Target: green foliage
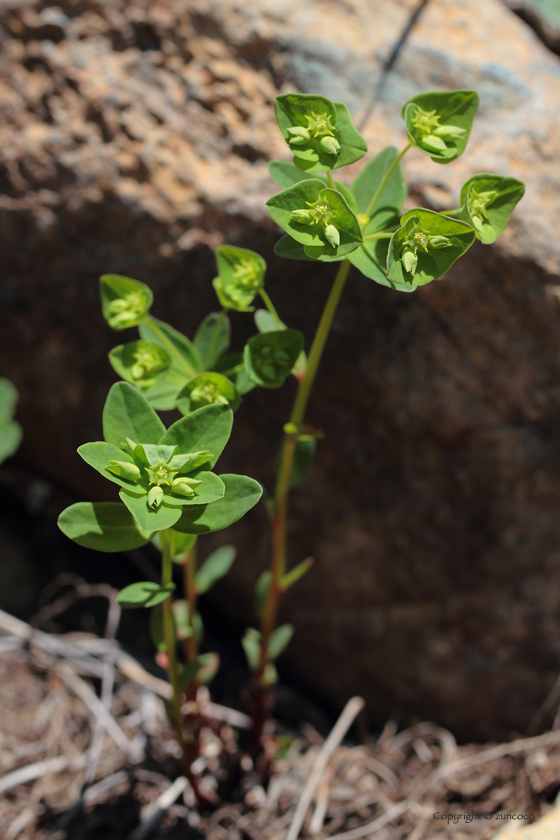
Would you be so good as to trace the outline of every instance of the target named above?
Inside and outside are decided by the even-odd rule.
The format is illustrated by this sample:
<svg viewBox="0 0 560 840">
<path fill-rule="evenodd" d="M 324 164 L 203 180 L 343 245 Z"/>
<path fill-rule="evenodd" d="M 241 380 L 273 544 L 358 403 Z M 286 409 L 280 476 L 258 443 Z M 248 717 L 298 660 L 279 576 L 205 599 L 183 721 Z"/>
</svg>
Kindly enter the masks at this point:
<svg viewBox="0 0 560 840">
<path fill-rule="evenodd" d="M 341 193 L 326 187 L 320 179 L 309 179 L 298 183 L 275 195 L 267 203 L 268 212 L 276 223 L 286 231 L 291 237 L 304 246 L 305 255 L 320 260 L 332 260 L 346 255 L 357 249 L 362 241 L 361 228 L 355 213 Z"/>
<path fill-rule="evenodd" d="M 202 371 L 211 370 L 228 348 L 230 344 L 230 334 L 231 330 L 229 318 L 225 312 L 219 313 L 210 313 L 201 323 L 195 335 L 194 345 L 201 361 Z"/>
<path fill-rule="evenodd" d="M 275 107 L 276 117 L 282 134 L 294 156 L 294 162 L 297 167 L 308 173 L 315 173 L 338 168 L 351 164 L 363 157 L 367 150 L 367 144 L 352 123 L 347 106 L 342 103 L 333 102 L 325 97 L 311 94 L 288 94 L 277 97 Z"/>
<path fill-rule="evenodd" d="M 220 373 L 212 372 L 206 372 L 198 375 L 189 381 L 179 393 L 176 398 L 177 409 L 186 415 L 200 408 L 214 404 L 229 405 L 232 410 L 236 410 L 240 403 L 241 399 L 235 386 L 230 379 Z"/>
<path fill-rule="evenodd" d="M 412 98 L 403 106 L 403 116 L 410 141 L 415 147 L 438 163 L 446 164 L 454 160 L 464 152 L 469 138 L 474 118 L 478 109 L 479 99 L 476 92 L 468 90 L 456 90 L 454 91 L 422 93 Z"/>
<path fill-rule="evenodd" d="M 126 381 L 143 389 L 151 389 L 156 383 L 170 367 L 172 362 L 171 358 L 165 349 L 158 344 L 140 341 L 136 341 L 125 345 L 121 345 L 113 349 L 109 354 L 110 363 L 116 372 Z"/>
<path fill-rule="evenodd" d="M 100 277 L 100 290 L 103 315 L 111 327 L 116 330 L 121 330 L 136 326 L 142 322 L 148 314 L 153 301 L 153 295 L 149 287 L 142 283 L 133 279 L 113 274 L 107 274 Z"/>
<path fill-rule="evenodd" d="M 252 381 L 264 388 L 276 388 L 280 387 L 293 368 L 303 348 L 303 335 L 295 330 L 281 330 L 279 331 L 262 333 L 250 339 L 245 347 L 244 356 L 246 369 Z"/>
<path fill-rule="evenodd" d="M 11 382 L 4 378 L 0 378 L 0 463 L 13 454 L 17 449 L 21 441 L 22 435 L 22 431 L 20 426 L 13 418 L 18 397 L 17 391 Z"/>
<path fill-rule="evenodd" d="M 175 588 L 175 583 L 170 583 L 164 586 L 151 581 L 133 583 L 120 591 L 117 597 L 117 601 L 122 608 L 129 609 L 154 607 L 161 603 L 171 595 Z"/>
<path fill-rule="evenodd" d="M 484 173 L 480 173 L 469 179 L 464 185 L 461 191 L 461 207 L 458 213 L 458 218 L 470 224 L 475 228 L 477 237 L 484 244 L 492 244 L 505 229 L 511 214 L 517 204 L 523 196 L 525 191 L 525 185 L 517 179 Z"/>
<path fill-rule="evenodd" d="M 105 441 L 119 447 L 128 439 L 154 444 L 158 443 L 166 428 L 144 397 L 130 384 L 121 382 L 112 386 L 107 397 L 103 413 L 103 432 Z"/>
<path fill-rule="evenodd" d="M 215 252 L 219 276 L 214 279 L 213 284 L 218 297 L 223 307 L 242 311 L 252 311 L 251 304 L 263 285 L 266 266 L 264 259 L 258 254 L 250 250 L 225 245 L 218 247 Z"/>
<path fill-rule="evenodd" d="M 81 502 L 72 505 L 63 511 L 58 520 L 58 526 L 64 534 L 82 546 L 104 552 L 121 552 L 135 549 L 147 543 L 151 537 L 151 533 L 141 529 L 132 515 L 121 503 L 101 503 Z"/>
<path fill-rule="evenodd" d="M 219 580 L 226 575 L 233 563 L 236 555 L 236 549 L 231 545 L 226 545 L 219 548 L 210 555 L 198 571 L 195 580 L 196 589 L 199 594 L 205 593 Z"/>
<path fill-rule="evenodd" d="M 259 666 L 261 645 L 261 633 L 254 628 L 248 627 L 242 639 L 242 644 L 249 667 L 251 671 L 256 671 Z"/>
<path fill-rule="evenodd" d="M 293 636 L 294 628 L 291 624 L 285 624 L 275 629 L 271 635 L 268 644 L 268 651 L 269 657 L 273 660 L 277 658 L 285 649 Z"/>
<path fill-rule="evenodd" d="M 465 253 L 475 240 L 475 231 L 472 226 L 433 211 L 420 208 L 416 208 L 404 214 L 401 220 L 401 226 L 393 236 L 390 243 L 388 255 L 388 276 L 395 284 L 415 286 L 424 285 L 441 276 L 450 268 L 457 259 Z"/>
<path fill-rule="evenodd" d="M 224 496 L 211 504 L 205 505 L 192 505 L 184 509 L 181 517 L 174 526 L 174 530 L 192 534 L 203 534 L 221 530 L 228 527 L 240 519 L 252 508 L 256 505 L 262 495 L 262 486 L 253 479 L 246 476 L 225 474 L 220 476 L 225 488 Z"/>
</svg>

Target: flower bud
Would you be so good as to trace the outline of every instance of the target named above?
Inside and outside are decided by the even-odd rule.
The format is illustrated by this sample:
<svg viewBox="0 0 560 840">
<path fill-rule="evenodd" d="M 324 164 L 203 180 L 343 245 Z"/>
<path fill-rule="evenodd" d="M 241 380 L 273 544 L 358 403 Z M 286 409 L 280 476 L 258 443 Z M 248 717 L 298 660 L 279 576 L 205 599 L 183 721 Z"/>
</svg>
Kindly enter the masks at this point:
<svg viewBox="0 0 560 840">
<path fill-rule="evenodd" d="M 162 488 L 158 486 L 154 486 L 149 490 L 148 497 L 148 503 L 150 507 L 158 509 L 161 504 L 164 496 Z"/>
<path fill-rule="evenodd" d="M 310 139 L 310 135 L 308 131 L 304 128 L 300 126 L 296 126 L 286 129 L 289 135 L 288 142 L 293 145 L 304 145 Z"/>
<path fill-rule="evenodd" d="M 314 220 L 312 212 L 304 209 L 297 209 L 291 212 L 290 220 L 297 223 L 302 224 L 311 224 Z"/>
<path fill-rule="evenodd" d="M 175 479 L 172 484 L 172 492 L 188 497 L 192 497 L 194 494 L 194 488 L 202 483 L 201 481 L 182 476 Z"/>
<path fill-rule="evenodd" d="M 415 274 L 418 261 L 417 255 L 412 251 L 408 250 L 403 253 L 401 259 L 402 264 L 406 271 L 413 276 Z"/>
<path fill-rule="evenodd" d="M 135 464 L 128 462 L 124 462 L 113 460 L 107 464 L 106 469 L 115 475 L 131 481 L 136 481 L 140 476 L 140 469 Z"/>
<path fill-rule="evenodd" d="M 362 228 L 366 227 L 370 220 L 370 216 L 369 216 L 365 214 L 357 214 L 357 218 L 359 223 Z"/>
<path fill-rule="evenodd" d="M 444 141 L 439 137 L 433 134 L 431 134 L 421 138 L 420 143 L 421 145 L 429 150 L 434 151 L 445 151 L 447 147 Z"/>
<path fill-rule="evenodd" d="M 340 244 L 340 234 L 337 228 L 334 225 L 330 224 L 325 227 L 325 236 L 328 241 L 333 248 L 337 248 Z"/>
<path fill-rule="evenodd" d="M 439 235 L 430 237 L 429 246 L 438 250 L 447 247 L 451 245 L 450 241 L 447 237 Z"/>
<path fill-rule="evenodd" d="M 340 143 L 333 137 L 328 135 L 321 138 L 320 145 L 323 151 L 324 151 L 331 155 L 335 155 L 339 153 L 340 149 Z"/>
<path fill-rule="evenodd" d="M 459 137 L 464 134 L 466 130 L 457 126 L 451 125 L 444 125 L 436 128 L 433 132 L 433 134 L 441 138 L 448 139 L 455 139 Z"/>
</svg>

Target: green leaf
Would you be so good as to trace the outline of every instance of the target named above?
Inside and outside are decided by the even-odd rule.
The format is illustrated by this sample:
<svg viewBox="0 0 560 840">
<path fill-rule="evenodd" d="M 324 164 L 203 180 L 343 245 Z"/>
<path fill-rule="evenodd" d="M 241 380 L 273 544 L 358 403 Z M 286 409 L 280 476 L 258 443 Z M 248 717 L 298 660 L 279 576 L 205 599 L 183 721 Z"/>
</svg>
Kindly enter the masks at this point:
<svg viewBox="0 0 560 840">
<path fill-rule="evenodd" d="M 230 436 L 233 420 L 233 413 L 229 405 L 219 405 L 206 406 L 195 411 L 173 424 L 164 434 L 159 443 L 167 445 L 177 445 L 179 453 L 187 453 L 208 450 L 213 456 L 208 465 L 213 467 L 221 454 Z"/>
<path fill-rule="evenodd" d="M 395 233 L 390 241 L 388 256 L 388 276 L 395 284 L 415 286 L 424 285 L 441 276 L 450 268 L 457 259 L 465 253 L 475 240 L 475 231 L 470 225 L 426 209 L 416 208 L 404 214 L 401 220 L 402 227 Z M 414 273 L 407 270 L 403 263 L 404 254 L 410 251 L 409 243 L 435 236 L 447 239 L 449 243 L 445 248 L 434 248 L 428 244 L 426 252 L 420 245 L 416 251 L 417 265 Z"/>
<path fill-rule="evenodd" d="M 158 509 L 151 508 L 148 504 L 148 493 L 141 494 L 132 492 L 128 489 L 123 488 L 119 493 L 121 499 L 132 514 L 137 522 L 140 528 L 146 531 L 158 531 L 173 527 L 180 518 L 182 512 L 182 508 L 178 506 L 168 506 L 164 501 Z"/>
<path fill-rule="evenodd" d="M 197 677 L 197 674 L 199 670 L 199 663 L 197 658 L 193 661 L 182 665 L 179 672 L 179 688 L 180 692 L 184 692 Z"/>
<path fill-rule="evenodd" d="M 144 341 L 157 343 L 167 351 L 173 360 L 171 372 L 180 373 L 189 378 L 202 369 L 202 362 L 195 346 L 187 337 L 166 323 L 150 316 L 149 320 L 139 324 L 139 334 Z"/>
<path fill-rule="evenodd" d="M 9 422 L 0 422 L 0 463 L 15 453 L 19 447 L 22 437 L 22 430 L 20 425 L 14 420 Z"/>
<path fill-rule="evenodd" d="M 162 376 L 151 389 L 142 393 L 152 408 L 157 411 L 168 411 L 176 408 L 176 401 L 178 394 L 182 389 L 188 380 L 187 376 L 181 376 L 174 373 L 170 373 Z"/>
<path fill-rule="evenodd" d="M 316 440 L 313 436 L 308 438 L 298 439 L 296 443 L 290 477 L 290 487 L 294 488 L 300 485 L 307 475 L 312 464 L 316 450 Z"/>
<path fill-rule="evenodd" d="M 189 606 L 186 600 L 182 599 L 173 600 L 172 608 L 176 632 L 176 636 L 178 640 L 184 640 L 191 637 L 193 634 L 193 630 L 190 623 L 190 613 Z"/>
<path fill-rule="evenodd" d="M 350 188 L 355 196 L 358 213 L 367 216 L 369 221 L 361 220 L 364 233 L 372 233 L 385 228 L 388 222 L 392 220 L 400 211 L 406 198 L 407 190 L 400 162 L 389 178 L 387 183 L 370 209 L 370 204 L 389 169 L 398 155 L 398 150 L 391 146 L 383 150 L 369 163 L 364 168 L 352 183 Z"/>
<path fill-rule="evenodd" d="M 4 378 L 0 378 L 0 423 L 6 422 L 11 420 L 14 414 L 18 399 L 18 392 L 14 385 L 8 380 Z"/>
<path fill-rule="evenodd" d="M 477 92 L 469 90 L 456 90 L 452 91 L 422 93 L 409 100 L 403 107 L 402 113 L 410 141 L 418 149 L 438 163 L 445 164 L 457 159 L 466 148 L 474 119 L 478 108 L 479 100 Z M 445 135 L 454 128 L 458 129 L 457 136 Z M 434 136 L 441 142 L 430 144 Z"/>
<path fill-rule="evenodd" d="M 271 161 L 268 165 L 269 172 L 273 180 L 284 189 L 309 178 L 309 174 L 300 170 L 294 163 L 283 161 Z M 356 201 L 352 190 L 340 181 L 334 180 L 334 184 L 336 189 L 341 192 L 351 208 L 356 212 L 358 212 Z M 326 186 L 330 186 L 327 176 L 318 174 L 313 176 L 323 181 Z"/>
<path fill-rule="evenodd" d="M 268 333 L 277 331 L 280 329 L 287 329 L 286 325 L 281 320 L 279 325 L 277 321 L 268 310 L 260 309 L 255 312 L 254 318 L 256 326 L 260 333 Z M 300 373 L 305 371 L 307 367 L 307 354 L 302 349 L 291 372 L 296 376 Z"/>
<path fill-rule="evenodd" d="M 262 487 L 254 480 L 246 476 L 226 474 L 220 476 L 225 486 L 225 492 L 223 497 L 212 503 L 207 505 L 190 506 L 184 509 L 181 517 L 175 525 L 174 530 L 192 534 L 202 534 L 221 530 L 230 526 L 256 505 L 262 495 Z"/>
<path fill-rule="evenodd" d="M 160 584 L 150 581 L 144 582 L 137 582 L 126 587 L 118 593 L 117 601 L 120 606 L 125 609 L 133 609 L 138 608 L 153 607 L 161 603 L 167 599 L 175 589 L 175 583 L 170 583 L 164 586 Z"/>
<path fill-rule="evenodd" d="M 196 662 L 198 666 L 197 677 L 198 682 L 202 685 L 208 684 L 215 677 L 220 665 L 220 658 L 218 654 L 214 652 L 209 652 L 198 655 Z"/>
<path fill-rule="evenodd" d="M 193 505 L 199 506 L 209 504 L 223 497 L 225 491 L 225 487 L 221 479 L 216 475 L 204 468 L 189 473 L 187 477 L 201 481 L 200 485 L 193 488 L 194 496 L 190 497 L 183 496 L 179 494 L 173 495 L 173 488 L 164 487 L 164 504 L 181 507 Z"/>
<path fill-rule="evenodd" d="M 299 580 L 307 573 L 314 563 L 314 559 L 312 557 L 308 557 L 303 561 L 283 576 L 280 581 L 280 587 L 282 592 L 286 591 L 295 583 Z"/>
<path fill-rule="evenodd" d="M 254 628 L 248 627 L 242 639 L 242 644 L 246 657 L 248 665 L 251 671 L 255 671 L 258 669 L 260 661 L 261 639 L 261 633 Z"/>
<path fill-rule="evenodd" d="M 58 526 L 65 535 L 82 546 L 104 552 L 118 552 L 132 550 L 145 544 L 151 539 L 151 533 L 140 529 L 132 515 L 125 506 L 119 503 L 101 503 L 81 502 L 70 506 L 61 513 L 58 522 Z"/>
<path fill-rule="evenodd" d="M 523 196 L 525 191 L 525 185 L 520 181 L 514 178 L 484 173 L 480 173 L 469 179 L 464 185 L 461 191 L 461 207 L 457 217 L 475 227 L 477 237 L 485 244 L 492 244 L 505 229 L 511 214 L 517 204 Z"/>
<path fill-rule="evenodd" d="M 157 443 L 165 431 L 165 427 L 153 409 L 142 395 L 130 383 L 120 382 L 113 385 L 110 390 L 106 401 L 103 413 L 103 429 L 105 441 L 118 447 L 129 438 L 135 442 L 150 443 Z"/>
<path fill-rule="evenodd" d="M 218 277 L 214 279 L 213 284 L 222 306 L 240 311 L 252 311 L 251 304 L 263 286 L 266 264 L 263 258 L 257 253 L 251 250 L 225 245 L 216 249 L 216 258 L 218 270 Z"/>
<path fill-rule="evenodd" d="M 121 330 L 136 326 L 141 323 L 148 314 L 153 301 L 153 295 L 149 287 L 145 284 L 127 277 L 108 273 L 100 278 L 100 291 L 103 316 L 114 330 Z"/>
<path fill-rule="evenodd" d="M 262 387 L 271 388 L 280 387 L 293 368 L 303 348 L 303 335 L 299 332 L 291 330 L 280 330 L 275 332 L 262 333 L 250 339 L 244 350 L 244 360 L 247 371 L 251 379 Z"/>
<path fill-rule="evenodd" d="M 325 97 L 312 94 L 286 94 L 276 98 L 275 111 L 280 130 L 294 156 L 294 164 L 305 171 L 314 173 L 339 168 L 350 164 L 360 159 L 367 152 L 367 144 L 352 123 L 347 107 L 343 103 L 333 102 Z M 322 141 L 327 136 L 334 139 L 339 148 L 335 153 L 328 153 Z M 294 141 L 293 128 L 305 130 L 300 136 L 305 142 Z"/>
<path fill-rule="evenodd" d="M 134 464 L 133 458 L 126 452 L 112 444 L 101 442 L 91 442 L 81 445 L 77 451 L 84 461 L 100 473 L 103 477 L 124 488 L 129 488 L 132 490 L 138 486 L 136 481 L 127 479 L 119 476 L 107 469 L 107 465 L 112 461 Z"/>
<path fill-rule="evenodd" d="M 0 463 L 10 456 L 15 453 L 22 439 L 22 431 L 20 425 L 12 419 L 17 402 L 18 396 L 17 390 L 9 380 L 0 377 Z"/>
<path fill-rule="evenodd" d="M 165 634 L 163 612 L 163 606 L 160 604 L 152 608 L 150 616 L 150 634 L 154 645 L 159 652 L 167 652 L 167 645 L 165 639 Z"/>
<path fill-rule="evenodd" d="M 389 239 L 373 240 L 365 241 L 361 247 L 349 255 L 348 259 L 363 275 L 381 285 L 389 287 L 402 292 L 413 292 L 417 287 L 413 285 L 404 285 L 395 283 L 387 277 L 387 258 L 389 247 Z"/>
<path fill-rule="evenodd" d="M 301 182 L 271 197 L 267 203 L 267 209 L 273 220 L 297 241 L 304 245 L 306 254 L 316 259 L 332 260 L 350 253 L 362 243 L 362 231 L 356 215 L 340 192 L 324 187 L 323 182 L 318 179 L 310 179 Z M 327 237 L 328 228 L 333 228 L 338 232 L 339 244 L 334 246 Z M 293 214 L 302 211 L 312 214 L 308 218 L 318 220 L 301 222 L 295 220 Z"/>
<path fill-rule="evenodd" d="M 231 330 L 229 318 L 225 312 L 219 313 L 211 313 L 202 321 L 195 335 L 194 344 L 202 362 L 202 370 L 212 370 L 217 361 L 227 350 L 230 344 L 230 334 Z"/>
<path fill-rule="evenodd" d="M 173 562 L 180 564 L 183 564 L 185 556 L 197 541 L 197 535 L 181 533 L 173 530 L 172 532 L 173 538 Z M 158 532 L 152 537 L 152 542 L 161 554 L 162 550 L 161 540 Z"/>
<path fill-rule="evenodd" d="M 195 583 L 198 593 L 202 594 L 206 592 L 220 579 L 228 572 L 232 565 L 236 555 L 236 550 L 234 546 L 230 545 L 225 545 L 214 551 L 205 561 L 196 574 Z"/>
<path fill-rule="evenodd" d="M 206 406 L 214 404 L 223 405 L 229 405 L 234 412 L 242 401 L 233 383 L 225 376 L 216 372 L 206 372 L 197 375 L 187 383 L 177 396 L 177 408 L 185 415 Z"/>
<path fill-rule="evenodd" d="M 293 635 L 294 629 L 293 625 L 285 624 L 275 629 L 271 634 L 268 645 L 268 652 L 269 656 L 273 661 L 282 653 L 289 643 Z"/>
<path fill-rule="evenodd" d="M 269 569 L 259 575 L 255 588 L 255 609 L 256 615 L 260 618 L 262 617 L 267 601 L 272 579 L 272 574 Z"/>
<path fill-rule="evenodd" d="M 290 235 L 285 234 L 277 241 L 274 247 L 274 253 L 278 256 L 290 259 L 308 261 L 315 261 L 313 257 L 308 256 L 305 252 L 305 248 L 303 244 L 294 240 Z"/>
<path fill-rule="evenodd" d="M 171 364 L 171 358 L 165 349 L 158 344 L 141 341 L 136 341 L 125 345 L 121 345 L 113 349 L 109 354 L 109 360 L 113 368 L 122 379 L 143 389 L 150 389 L 163 375 L 169 368 Z"/>
</svg>

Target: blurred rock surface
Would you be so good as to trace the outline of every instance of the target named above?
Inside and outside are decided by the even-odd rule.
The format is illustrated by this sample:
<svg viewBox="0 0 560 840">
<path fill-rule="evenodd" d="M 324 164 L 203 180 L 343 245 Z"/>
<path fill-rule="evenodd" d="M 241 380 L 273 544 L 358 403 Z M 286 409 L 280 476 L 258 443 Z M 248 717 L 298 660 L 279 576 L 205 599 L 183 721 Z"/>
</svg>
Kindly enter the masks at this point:
<svg viewBox="0 0 560 840">
<path fill-rule="evenodd" d="M 474 247 L 445 279 L 406 297 L 352 275 L 333 329 L 309 418 L 327 432 L 312 474 L 293 500 L 290 541 L 292 563 L 314 554 L 318 564 L 286 600 L 283 618 L 295 622 L 297 635 L 283 660 L 286 672 L 336 703 L 352 693 L 364 694 L 378 723 L 390 715 L 430 717 L 465 737 L 500 737 L 525 726 L 552 686 L 560 667 L 560 283 L 559 139 L 560 64 L 525 24 L 497 0 L 430 0 L 390 74 L 383 75 L 384 64 L 417 4 L 410 0 L 324 2 L 307 0 L 125 2 L 121 0 L 69 0 L 54 5 L 7 0 L 0 13 L 3 41 L 0 62 L 0 242 L 2 250 L 0 373 L 13 379 L 21 393 L 20 419 L 26 432 L 21 457 L 43 475 L 90 498 L 111 492 L 74 454 L 79 443 L 100 437 L 101 406 L 114 376 L 105 354 L 129 335 L 111 333 L 100 317 L 96 277 L 107 270 L 148 281 L 156 295 L 155 313 L 190 334 L 214 302 L 212 248 L 223 241 L 255 248 L 269 261 L 268 288 L 285 320 L 311 337 L 333 270 L 278 260 L 271 254 L 276 233 L 262 205 L 275 188 L 267 176 L 267 159 L 288 156 L 272 117 L 274 95 L 293 88 L 347 101 L 374 153 L 388 143 L 403 144 L 400 105 L 422 89 L 465 87 L 479 90 L 482 105 L 466 155 L 450 167 L 441 168 L 414 152 L 404 163 L 412 189 L 410 207 L 420 199 L 436 209 L 455 206 L 461 184 L 477 170 L 510 174 L 526 181 L 529 189 L 507 232 L 493 248 Z M 279 392 L 253 392 L 243 403 L 222 469 L 244 471 L 271 485 L 270 462 L 294 392 L 288 385 Z M 240 552 L 236 567 L 217 594 L 227 614 L 239 621 L 250 621 L 253 581 L 266 562 L 269 534 L 260 508 L 231 532 Z M 234 334 L 238 348 L 251 332 L 250 316 L 235 319 Z"/>
</svg>

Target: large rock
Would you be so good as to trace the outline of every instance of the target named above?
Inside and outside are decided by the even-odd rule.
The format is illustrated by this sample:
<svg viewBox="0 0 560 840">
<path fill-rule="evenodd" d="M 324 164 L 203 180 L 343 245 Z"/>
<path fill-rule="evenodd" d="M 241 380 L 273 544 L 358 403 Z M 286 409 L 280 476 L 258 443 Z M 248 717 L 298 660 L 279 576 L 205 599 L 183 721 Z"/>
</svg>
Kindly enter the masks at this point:
<svg viewBox="0 0 560 840">
<path fill-rule="evenodd" d="M 412 152 L 405 161 L 413 198 L 436 208 L 455 206 L 461 182 L 478 170 L 511 174 L 529 183 L 509 230 L 494 248 L 475 246 L 447 277 L 409 296 L 386 290 L 355 274 L 348 286 L 330 339 L 308 418 L 327 432 L 311 476 L 292 501 L 290 561 L 314 554 L 318 564 L 286 600 L 282 617 L 295 623 L 298 635 L 285 658 L 285 669 L 310 688 L 338 702 L 351 693 L 363 693 L 378 722 L 389 714 L 429 716 L 466 737 L 495 737 L 524 728 L 558 675 L 560 645 L 560 307 L 554 275 L 560 264 L 558 185 L 560 66 L 527 26 L 496 0 L 430 0 L 390 74 L 382 69 L 417 3 L 389 0 L 383 3 L 284 0 L 144 3 L 108 0 L 26 4 L 12 0 L 1 11 L 4 40 L 0 68 L 2 186 L 0 228 L 3 263 L 0 374 L 10 376 L 21 390 L 22 458 L 39 472 L 90 498 L 109 491 L 75 455 L 76 445 L 100 435 L 100 408 L 114 376 L 104 354 L 117 342 L 100 317 L 96 276 L 108 270 L 147 280 L 156 294 L 155 312 L 189 333 L 212 306 L 213 246 L 224 240 L 255 248 L 269 260 L 269 289 L 286 321 L 311 337 L 333 269 L 284 262 L 271 255 L 275 233 L 262 205 L 274 188 L 267 175 L 267 159 L 287 155 L 273 120 L 273 97 L 284 90 L 316 91 L 348 102 L 374 152 L 389 142 L 404 143 L 400 107 L 409 96 L 430 88 L 473 87 L 481 93 L 481 110 L 466 155 L 445 169 Z M 272 483 L 270 464 L 294 391 L 289 385 L 280 392 L 252 392 L 237 414 L 235 434 L 223 465 Z M 251 621 L 252 584 L 266 562 L 269 540 L 264 513 L 257 510 L 234 530 L 241 557 L 217 597 L 230 618 Z M 234 319 L 238 347 L 251 330 L 249 317 Z"/>
</svg>

